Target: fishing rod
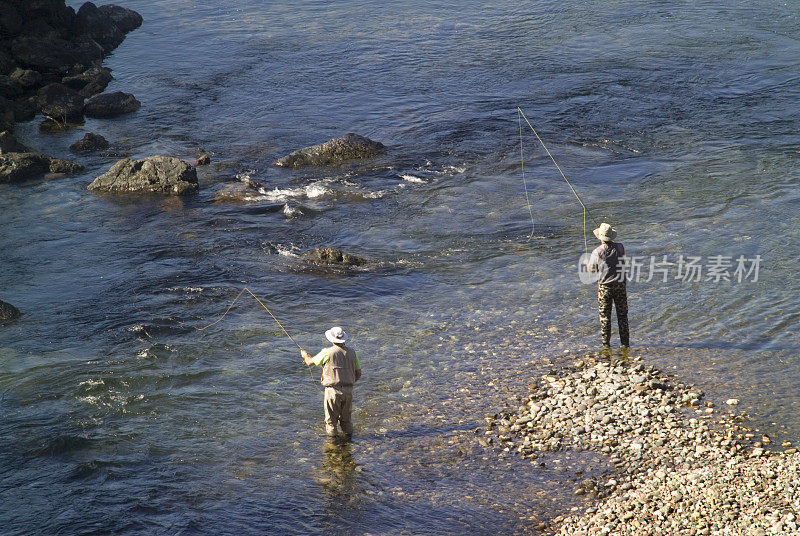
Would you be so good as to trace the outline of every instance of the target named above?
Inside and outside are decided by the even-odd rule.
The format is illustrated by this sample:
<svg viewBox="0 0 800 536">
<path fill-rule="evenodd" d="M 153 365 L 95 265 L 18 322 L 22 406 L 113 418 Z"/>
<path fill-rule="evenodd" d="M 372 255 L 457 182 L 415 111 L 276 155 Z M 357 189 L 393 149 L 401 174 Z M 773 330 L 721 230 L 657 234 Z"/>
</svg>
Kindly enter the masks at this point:
<svg viewBox="0 0 800 536">
<path fill-rule="evenodd" d="M 588 247 L 586 239 L 586 220 L 587 216 L 593 221 L 595 226 L 599 226 L 596 220 L 590 214 L 586 206 L 577 192 L 565 175 L 557 162 L 545 144 L 520 107 L 517 107 L 520 133 L 520 153 L 522 161 L 522 175 L 529 212 L 531 216 L 532 230 L 529 239 L 533 238 L 533 216 L 528 194 L 527 185 L 524 175 L 524 160 L 522 150 L 523 145 L 522 132 L 522 126 L 521 119 L 524 119 L 527 124 L 550 158 L 564 180 L 568 185 L 583 209 L 584 229 L 584 240 L 586 252 L 588 253 Z"/>
<path fill-rule="evenodd" d="M 283 332 L 295 346 L 302 351 L 304 350 L 294 339 L 288 332 L 283 325 L 278 319 L 260 299 L 248 288 L 244 287 L 232 302 L 220 318 L 210 324 L 203 327 L 198 327 L 179 321 L 175 321 L 180 324 L 189 326 L 198 331 L 202 331 L 218 323 L 225 318 L 225 317 L 245 291 L 246 291 L 259 303 L 278 325 Z M 309 371 L 312 380 L 315 384 L 310 368 L 306 367 Z"/>
</svg>

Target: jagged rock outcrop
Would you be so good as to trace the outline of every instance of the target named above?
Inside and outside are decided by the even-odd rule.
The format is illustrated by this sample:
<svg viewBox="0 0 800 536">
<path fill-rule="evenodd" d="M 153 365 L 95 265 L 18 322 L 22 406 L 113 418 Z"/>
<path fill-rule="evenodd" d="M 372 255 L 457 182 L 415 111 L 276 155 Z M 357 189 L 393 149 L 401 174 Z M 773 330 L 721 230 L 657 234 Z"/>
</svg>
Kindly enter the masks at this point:
<svg viewBox="0 0 800 536">
<path fill-rule="evenodd" d="M 275 164 L 279 166 L 295 168 L 306 166 L 320 166 L 337 164 L 353 160 L 357 160 L 374 157 L 384 153 L 387 149 L 383 144 L 353 133 L 349 133 L 344 136 L 330 140 L 324 144 L 303 148 L 279 159 Z"/>
<path fill-rule="evenodd" d="M 108 172 L 98 177 L 88 186 L 89 190 L 111 192 L 146 192 L 173 195 L 180 195 L 195 192 L 199 187 L 195 168 L 182 160 L 176 158 L 164 156 L 153 156 L 140 160 L 125 159 L 115 163 Z"/>
</svg>

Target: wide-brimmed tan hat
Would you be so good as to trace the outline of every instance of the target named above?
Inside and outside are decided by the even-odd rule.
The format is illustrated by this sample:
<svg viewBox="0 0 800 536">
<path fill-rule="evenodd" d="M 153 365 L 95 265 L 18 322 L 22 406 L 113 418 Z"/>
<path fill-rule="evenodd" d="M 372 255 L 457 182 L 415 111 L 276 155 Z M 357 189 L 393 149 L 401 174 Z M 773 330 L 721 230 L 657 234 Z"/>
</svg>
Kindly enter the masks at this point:
<svg viewBox="0 0 800 536">
<path fill-rule="evenodd" d="M 605 223 L 601 223 L 599 227 L 593 230 L 593 234 L 599 239 L 605 241 L 612 241 L 616 238 L 617 232 L 616 230 L 612 228 L 610 224 Z"/>
<path fill-rule="evenodd" d="M 346 342 L 348 338 L 347 334 L 344 331 L 341 327 L 336 326 L 326 331 L 325 334 L 326 338 L 331 342 L 337 344 L 341 344 Z"/>
</svg>

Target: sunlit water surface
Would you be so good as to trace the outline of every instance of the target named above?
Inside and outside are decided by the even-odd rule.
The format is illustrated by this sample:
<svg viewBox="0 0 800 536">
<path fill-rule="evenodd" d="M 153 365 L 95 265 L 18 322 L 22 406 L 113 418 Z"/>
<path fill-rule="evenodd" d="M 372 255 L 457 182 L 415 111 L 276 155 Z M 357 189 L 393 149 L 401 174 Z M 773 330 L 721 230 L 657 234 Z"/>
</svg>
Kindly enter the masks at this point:
<svg viewBox="0 0 800 536">
<path fill-rule="evenodd" d="M 39 135 L 36 121 L 17 128 L 23 141 L 53 156 L 76 158 L 87 167 L 83 175 L 0 188 L 0 297 L 23 310 L 23 319 L 0 330 L 0 523 L 2 534 L 504 534 L 533 532 L 534 524 L 586 503 L 570 494 L 577 471 L 604 471 L 603 460 L 588 454 L 552 457 L 532 465 L 481 443 L 483 418 L 526 394 L 531 378 L 569 364 L 598 345 L 595 288 L 579 282 L 575 263 L 584 250 L 582 209 L 530 130 L 523 124 L 524 168 L 535 228 L 533 234 L 521 175 L 519 105 L 591 211 L 588 223 L 612 221 L 628 251 L 643 260 L 642 280 L 629 284 L 633 354 L 705 389 L 712 400 L 740 398 L 754 425 L 790 441 L 800 440 L 797 276 L 800 125 L 800 34 L 796 6 L 763 2 L 708 3 L 566 2 L 285 2 L 124 1 L 146 19 L 106 61 L 116 77 L 108 89 L 132 92 L 142 103 L 141 111 L 113 120 L 87 120 L 84 128 L 57 135 Z M 220 323 L 200 333 L 178 321 L 200 326 L 216 320 L 245 285 L 264 300 L 298 342 L 313 351 L 324 345 L 323 330 L 339 323 L 350 332 L 365 372 L 356 390 L 354 442 L 339 446 L 323 440 L 321 389 L 300 361 L 297 349 L 247 293 Z M 95 195 L 85 186 L 120 157 L 167 154 L 193 161 L 200 147 L 212 152 L 213 166 L 199 169 L 201 192 L 182 199 Z M 271 165 L 278 156 L 349 132 L 384 142 L 390 153 L 377 161 L 331 169 L 286 170 Z M 651 260 L 677 262 L 681 255 L 710 263 L 713 256 L 761 258 L 758 276 L 715 282 L 678 280 L 676 265 L 648 280 Z M 347 273 L 308 268 L 297 255 L 327 245 L 376 261 L 375 269 Z M 112 142 L 112 155 L 74 157 L 66 148 L 86 131 L 100 133 Z M 263 188 L 242 200 L 225 193 L 249 179 Z"/>
</svg>

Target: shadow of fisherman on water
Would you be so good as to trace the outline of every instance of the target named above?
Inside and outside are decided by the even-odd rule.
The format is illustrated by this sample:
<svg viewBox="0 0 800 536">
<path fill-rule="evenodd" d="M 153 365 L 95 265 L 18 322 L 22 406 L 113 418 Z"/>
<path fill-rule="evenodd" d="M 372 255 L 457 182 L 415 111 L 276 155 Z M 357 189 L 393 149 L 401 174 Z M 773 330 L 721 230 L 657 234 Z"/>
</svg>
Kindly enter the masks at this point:
<svg viewBox="0 0 800 536">
<path fill-rule="evenodd" d="M 323 349 L 313 357 L 305 350 L 301 348 L 301 355 L 307 366 L 315 365 L 323 367 L 321 382 L 324 387 L 324 415 L 326 432 L 328 436 L 336 436 L 338 424 L 345 437 L 349 439 L 352 435 L 353 427 L 351 419 L 353 396 L 353 384 L 361 378 L 361 366 L 355 351 L 345 344 L 348 337 L 342 328 L 337 326 L 325 331 L 325 337 L 334 345 Z"/>
</svg>

